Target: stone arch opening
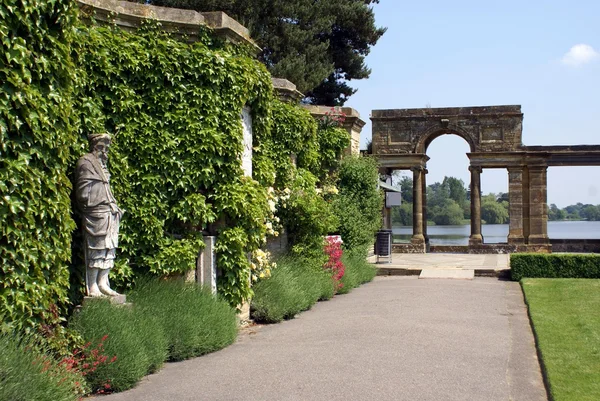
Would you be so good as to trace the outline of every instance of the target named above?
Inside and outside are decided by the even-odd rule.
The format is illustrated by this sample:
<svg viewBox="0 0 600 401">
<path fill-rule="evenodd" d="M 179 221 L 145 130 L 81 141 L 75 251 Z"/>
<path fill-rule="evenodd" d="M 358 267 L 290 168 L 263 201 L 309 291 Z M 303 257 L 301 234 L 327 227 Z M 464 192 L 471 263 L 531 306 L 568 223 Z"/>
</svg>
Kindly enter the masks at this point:
<svg viewBox="0 0 600 401">
<path fill-rule="evenodd" d="M 435 250 L 450 246 L 467 246 L 470 229 L 465 219 L 470 219 L 470 210 L 469 189 L 470 179 L 468 154 L 471 149 L 469 143 L 459 135 L 439 131 L 428 137 L 424 150 L 428 158 L 423 185 L 425 186 L 423 204 L 423 218 L 428 222 L 424 227 L 425 241 Z"/>
<path fill-rule="evenodd" d="M 470 135 L 462 131 L 455 128 L 444 128 L 440 129 L 436 127 L 431 131 L 433 132 L 425 133 L 422 137 L 418 142 L 415 149 L 415 153 L 426 153 L 431 143 L 436 139 L 445 135 L 450 135 L 459 137 L 463 139 L 469 146 L 470 152 L 474 152 L 476 149 L 476 145 L 473 141 Z"/>
</svg>

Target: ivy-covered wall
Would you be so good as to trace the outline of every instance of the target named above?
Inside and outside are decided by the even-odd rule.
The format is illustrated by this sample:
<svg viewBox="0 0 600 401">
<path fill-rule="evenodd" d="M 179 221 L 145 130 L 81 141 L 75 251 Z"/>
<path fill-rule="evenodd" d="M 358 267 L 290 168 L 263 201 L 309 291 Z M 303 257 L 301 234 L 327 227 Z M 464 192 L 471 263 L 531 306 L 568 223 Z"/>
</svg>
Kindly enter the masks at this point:
<svg viewBox="0 0 600 401">
<path fill-rule="evenodd" d="M 40 322 L 45 311 L 53 303 L 66 303 L 69 278 L 68 266 L 71 256 L 71 234 L 75 226 L 71 217 L 69 167 L 72 162 L 72 144 L 77 142 L 72 99 L 76 77 L 76 69 L 70 55 L 75 15 L 71 0 L 35 1 L 4 0 L 0 4 L 0 223 L 0 317 L 3 327 L 12 324 L 23 329 L 30 329 Z"/>
<path fill-rule="evenodd" d="M 330 205 L 332 192 L 323 193 L 315 187 L 333 186 L 336 178 L 333 169 L 349 140 L 346 130 L 317 123 L 305 109 L 275 99 L 269 74 L 243 45 L 233 45 L 215 37 L 208 29 L 201 29 L 194 44 L 162 32 L 157 23 L 149 22 L 133 33 L 115 27 L 81 23 L 69 0 L 40 0 L 25 4 L 11 0 L 0 5 L 2 47 L 0 77 L 3 87 L 0 96 L 0 129 L 2 137 L 0 152 L 0 255 L 1 259 L 0 312 L 4 325 L 33 327 L 42 322 L 51 303 L 64 307 L 82 297 L 84 264 L 77 216 L 72 200 L 72 175 L 77 159 L 88 151 L 87 134 L 108 131 L 114 137 L 109 159 L 112 187 L 120 207 L 126 211 L 121 224 L 119 253 L 110 279 L 120 288 L 130 286 L 140 274 L 172 275 L 192 270 L 202 245 L 202 232 L 217 235 L 218 290 L 233 307 L 252 295 L 248 255 L 263 245 L 268 233 L 272 233 L 276 210 L 286 220 L 298 250 L 316 247 L 322 235 L 336 230 L 337 222 Z M 245 177 L 241 167 L 243 134 L 240 113 L 244 106 L 251 107 L 253 123 L 253 178 Z M 284 211 L 274 205 L 272 185 L 289 199 L 290 208 Z M 303 213 L 303 219 L 294 219 L 296 213 Z"/>
<path fill-rule="evenodd" d="M 264 67 L 240 49 L 212 39 L 207 31 L 197 43 L 189 44 L 165 34 L 152 22 L 134 33 L 128 33 L 116 28 L 95 26 L 79 26 L 74 54 L 81 73 L 75 105 L 80 115 L 79 134 L 82 141 L 88 133 L 106 131 L 114 133 L 114 145 L 109 156 L 109 164 L 115 196 L 125 211 L 120 234 L 120 250 L 113 278 L 126 285 L 137 274 L 148 272 L 163 275 L 185 272 L 195 268 L 196 258 L 202 245 L 202 230 L 212 229 L 218 236 L 218 263 L 222 273 L 218 289 L 234 306 L 250 295 L 246 254 L 259 247 L 266 236 L 265 219 L 268 215 L 266 188 L 250 178 L 245 178 L 241 166 L 243 136 L 240 113 L 246 104 L 253 112 L 253 136 L 257 148 L 270 139 L 270 109 L 273 98 L 270 76 Z M 255 177 L 267 185 L 273 182 L 272 161 L 258 157 L 254 167 Z"/>
</svg>

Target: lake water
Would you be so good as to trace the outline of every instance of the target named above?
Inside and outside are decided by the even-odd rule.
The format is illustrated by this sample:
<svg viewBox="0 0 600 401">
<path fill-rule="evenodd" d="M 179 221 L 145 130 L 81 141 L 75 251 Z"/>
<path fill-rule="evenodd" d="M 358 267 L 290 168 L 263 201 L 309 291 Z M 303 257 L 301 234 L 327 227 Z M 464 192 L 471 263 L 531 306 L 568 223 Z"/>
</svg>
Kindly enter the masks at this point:
<svg viewBox="0 0 600 401">
<path fill-rule="evenodd" d="M 559 239 L 600 239 L 600 221 L 552 221 L 548 223 L 548 234 L 550 238 Z M 428 235 L 430 239 L 430 243 L 436 245 L 468 245 L 468 240 L 470 233 L 470 225 L 457 225 L 453 226 L 428 226 Z M 484 238 L 484 243 L 506 243 L 509 231 L 509 224 L 484 224 L 482 227 L 482 234 Z M 409 242 L 412 235 L 412 227 L 403 226 L 401 227 L 393 227 L 394 242 Z"/>
</svg>

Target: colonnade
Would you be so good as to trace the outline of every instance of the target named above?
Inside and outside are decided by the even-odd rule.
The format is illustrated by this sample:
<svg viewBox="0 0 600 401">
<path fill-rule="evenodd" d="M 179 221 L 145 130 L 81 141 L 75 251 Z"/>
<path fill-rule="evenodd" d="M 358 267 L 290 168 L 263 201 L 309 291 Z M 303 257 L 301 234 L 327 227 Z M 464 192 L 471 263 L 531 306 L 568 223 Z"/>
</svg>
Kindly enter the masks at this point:
<svg viewBox="0 0 600 401">
<path fill-rule="evenodd" d="M 517 246 L 536 245 L 548 246 L 549 242 L 547 230 L 548 213 L 547 208 L 547 165 L 520 165 L 505 167 L 508 171 L 509 191 L 509 229 L 508 244 Z M 413 174 L 413 232 L 411 243 L 425 250 L 429 243 L 427 232 L 426 177 L 428 170 L 422 165 L 410 167 Z M 476 247 L 484 244 L 481 226 L 481 176 L 484 167 L 472 164 L 469 169 L 471 175 L 470 190 L 471 212 L 471 233 L 469 239 L 469 247 Z"/>
</svg>

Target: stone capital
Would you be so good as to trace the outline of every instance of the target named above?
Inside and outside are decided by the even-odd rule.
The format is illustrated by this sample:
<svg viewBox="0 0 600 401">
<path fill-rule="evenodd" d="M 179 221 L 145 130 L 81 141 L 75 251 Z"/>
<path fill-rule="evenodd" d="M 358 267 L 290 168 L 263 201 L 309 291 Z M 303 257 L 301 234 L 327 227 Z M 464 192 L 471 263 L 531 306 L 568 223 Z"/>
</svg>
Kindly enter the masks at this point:
<svg viewBox="0 0 600 401">
<path fill-rule="evenodd" d="M 424 172 L 428 171 L 424 168 L 426 167 L 420 166 L 413 166 L 409 169 L 414 172 L 420 171 L 424 171 Z"/>
<path fill-rule="evenodd" d="M 480 166 L 469 166 L 469 171 L 472 173 L 477 173 L 481 174 L 482 172 L 482 167 Z"/>
<path fill-rule="evenodd" d="M 525 166 L 524 166 L 518 165 L 520 166 L 508 166 L 506 167 L 509 173 L 522 173 L 524 169 Z"/>
</svg>

